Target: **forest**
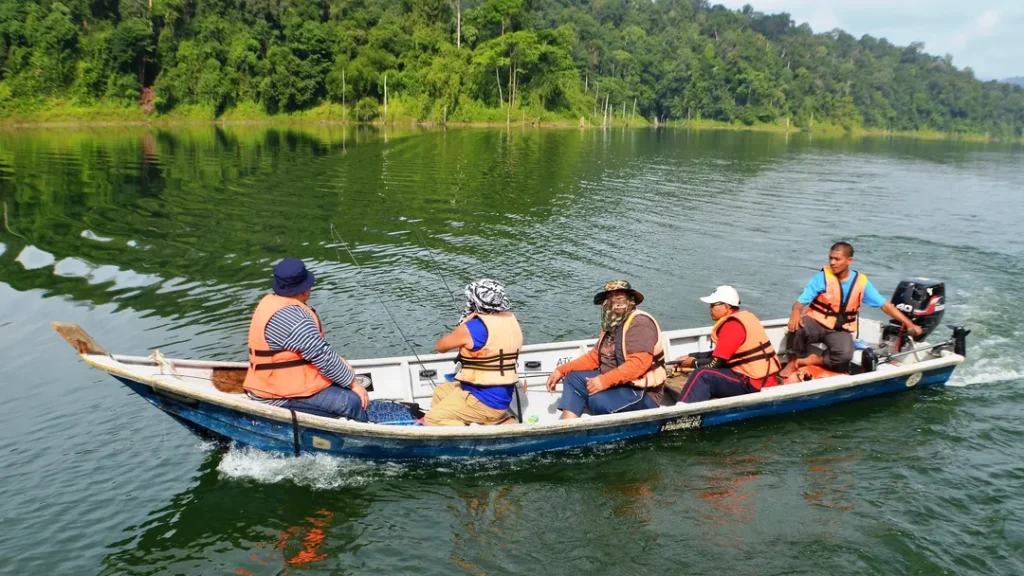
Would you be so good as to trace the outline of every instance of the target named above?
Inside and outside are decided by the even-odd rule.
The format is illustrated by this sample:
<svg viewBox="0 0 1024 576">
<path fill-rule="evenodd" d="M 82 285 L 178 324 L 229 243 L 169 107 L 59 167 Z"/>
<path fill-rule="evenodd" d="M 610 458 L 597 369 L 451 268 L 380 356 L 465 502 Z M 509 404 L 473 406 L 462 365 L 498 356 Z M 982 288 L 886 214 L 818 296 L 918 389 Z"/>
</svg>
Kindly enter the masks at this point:
<svg viewBox="0 0 1024 576">
<path fill-rule="evenodd" d="M 0 119 L 34 118 L 43 110 L 58 118 L 61 111 L 122 110 L 126 117 L 240 118 L 328 113 L 333 120 L 407 122 L 585 121 L 588 125 L 714 122 L 735 125 L 957 134 L 983 134 L 996 139 L 1019 139 L 1024 128 L 1024 88 L 1010 83 L 978 80 L 970 68 L 957 69 L 950 56 L 928 55 L 920 42 L 901 47 L 867 34 L 859 39 L 841 30 L 815 31 L 785 13 L 765 14 L 748 5 L 739 11 L 695 0 L 0 0 Z"/>
</svg>

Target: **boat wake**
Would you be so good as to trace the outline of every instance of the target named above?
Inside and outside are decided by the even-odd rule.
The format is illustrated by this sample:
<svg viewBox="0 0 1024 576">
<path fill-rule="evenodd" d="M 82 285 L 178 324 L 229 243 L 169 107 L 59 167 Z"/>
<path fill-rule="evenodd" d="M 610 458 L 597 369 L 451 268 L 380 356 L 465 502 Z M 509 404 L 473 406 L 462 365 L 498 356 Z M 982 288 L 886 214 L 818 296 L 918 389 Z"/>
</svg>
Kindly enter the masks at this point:
<svg viewBox="0 0 1024 576">
<path fill-rule="evenodd" d="M 966 325 L 973 330 L 967 341 L 967 361 L 960 369 L 956 370 L 946 386 L 958 387 L 999 383 L 1024 379 L 1024 360 L 1015 344 L 1024 336 L 1024 331 L 1017 329 L 1017 319 L 1006 317 L 1006 311 L 1015 309 L 1015 303 L 1000 298 L 999 292 L 990 288 L 984 288 L 971 291 L 959 290 L 956 296 L 964 303 L 951 305 L 958 323 Z"/>
<path fill-rule="evenodd" d="M 304 454 L 297 457 L 245 447 L 232 447 L 225 452 L 217 469 L 222 478 L 268 484 L 285 482 L 320 490 L 365 486 L 373 482 L 400 477 L 426 477 L 444 475 L 483 477 L 530 471 L 536 469 L 550 470 L 553 465 L 584 465 L 604 456 L 625 449 L 626 442 L 614 442 L 609 444 L 549 453 L 534 454 L 497 459 L 484 457 L 463 459 L 442 458 L 404 462 L 378 462 L 324 454 Z"/>
<path fill-rule="evenodd" d="M 966 369 L 955 372 L 946 385 L 952 387 L 961 387 L 973 385 L 983 385 L 1024 379 L 1024 368 L 1018 364 L 1014 366 L 1015 359 L 983 358 L 975 361 Z"/>
<path fill-rule="evenodd" d="M 990 384 L 1024 379 L 1024 358 L 1015 352 L 1010 339 L 999 336 L 989 335 L 973 342 L 968 340 L 967 362 L 962 369 L 956 371 L 947 383 L 947 386 L 957 387 Z"/>
<path fill-rule="evenodd" d="M 297 457 L 254 449 L 233 447 L 225 453 L 218 467 L 218 471 L 223 477 L 265 483 L 293 482 L 297 485 L 326 490 L 344 487 L 363 486 L 377 479 L 401 475 L 405 468 L 402 464 L 364 461 L 319 454 L 304 454 Z"/>
</svg>

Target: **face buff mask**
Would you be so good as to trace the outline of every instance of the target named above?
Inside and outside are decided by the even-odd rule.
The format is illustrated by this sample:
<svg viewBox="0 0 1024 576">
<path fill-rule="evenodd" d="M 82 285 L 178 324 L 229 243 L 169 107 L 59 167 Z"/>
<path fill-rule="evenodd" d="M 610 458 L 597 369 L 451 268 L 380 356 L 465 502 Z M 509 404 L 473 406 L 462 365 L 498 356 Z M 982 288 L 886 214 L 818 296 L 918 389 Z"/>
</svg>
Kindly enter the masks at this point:
<svg viewBox="0 0 1024 576">
<path fill-rule="evenodd" d="M 635 305 L 631 302 L 619 303 L 614 303 L 606 300 L 602 306 L 602 316 L 601 325 L 602 331 L 611 334 L 626 320 L 631 312 L 635 309 Z"/>
</svg>

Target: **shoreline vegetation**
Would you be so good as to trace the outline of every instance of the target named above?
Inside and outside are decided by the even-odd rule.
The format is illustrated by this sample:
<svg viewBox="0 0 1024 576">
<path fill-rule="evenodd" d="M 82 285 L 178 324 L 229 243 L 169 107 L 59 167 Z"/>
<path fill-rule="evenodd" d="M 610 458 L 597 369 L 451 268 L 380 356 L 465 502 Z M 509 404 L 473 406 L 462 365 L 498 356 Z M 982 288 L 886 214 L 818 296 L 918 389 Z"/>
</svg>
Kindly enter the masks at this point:
<svg viewBox="0 0 1024 576">
<path fill-rule="evenodd" d="M 354 127 L 358 126 L 431 129 L 464 128 L 504 128 L 581 129 L 664 128 L 698 130 L 750 131 L 835 137 L 890 137 L 982 143 L 1024 144 L 1024 137 L 1014 139 L 996 138 L 988 134 L 968 133 L 948 133 L 935 130 L 883 130 L 859 127 L 853 128 L 824 123 L 814 127 L 801 127 L 794 124 L 756 123 L 750 125 L 705 119 L 695 120 L 671 120 L 661 123 L 653 123 L 642 117 L 609 119 L 604 125 L 591 123 L 584 117 L 576 119 L 546 115 L 530 118 L 523 114 L 518 118 L 505 121 L 450 121 L 446 123 L 419 120 L 408 116 L 370 121 L 351 120 L 353 110 L 343 110 L 340 104 L 327 104 L 293 113 L 269 115 L 254 106 L 236 110 L 230 110 L 219 116 L 200 109 L 163 115 L 148 115 L 137 109 L 123 108 L 66 106 L 59 104 L 18 118 L 0 117 L 0 132 L 13 130 L 115 128 L 121 127 L 164 128 L 206 126 L 232 127 L 255 126 L 278 127 L 312 127 L 319 126 Z"/>
<path fill-rule="evenodd" d="M 815 33 L 808 24 L 797 24 L 787 13 L 765 14 L 748 5 L 736 11 L 701 0 L 419 0 L 410 3 L 381 0 L 0 0 L 0 129 L 28 126 L 323 123 L 421 126 L 672 127 L 863 135 L 901 135 L 932 139 L 1024 142 L 1024 87 L 996 81 L 980 82 L 970 68 L 957 69 L 950 56 L 927 55 L 921 42 L 902 47 L 868 35 L 858 39 L 839 29 Z"/>
</svg>

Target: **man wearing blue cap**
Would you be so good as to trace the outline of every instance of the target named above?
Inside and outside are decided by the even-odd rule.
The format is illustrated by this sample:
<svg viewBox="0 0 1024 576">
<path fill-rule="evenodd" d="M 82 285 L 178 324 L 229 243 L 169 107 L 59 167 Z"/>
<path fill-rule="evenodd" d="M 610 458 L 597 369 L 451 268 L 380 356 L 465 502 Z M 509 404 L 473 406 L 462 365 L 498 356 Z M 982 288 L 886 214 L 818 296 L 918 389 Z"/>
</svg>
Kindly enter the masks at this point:
<svg viewBox="0 0 1024 576">
<path fill-rule="evenodd" d="M 307 304 L 315 278 L 298 259 L 288 258 L 280 261 L 274 268 L 273 293 L 263 297 L 253 315 L 248 334 L 249 368 L 243 387 L 251 398 L 277 406 L 322 416 L 344 417 L 363 422 L 367 421 L 368 394 L 356 380 L 350 366 L 334 351 L 326 340 L 317 313 Z"/>
</svg>

